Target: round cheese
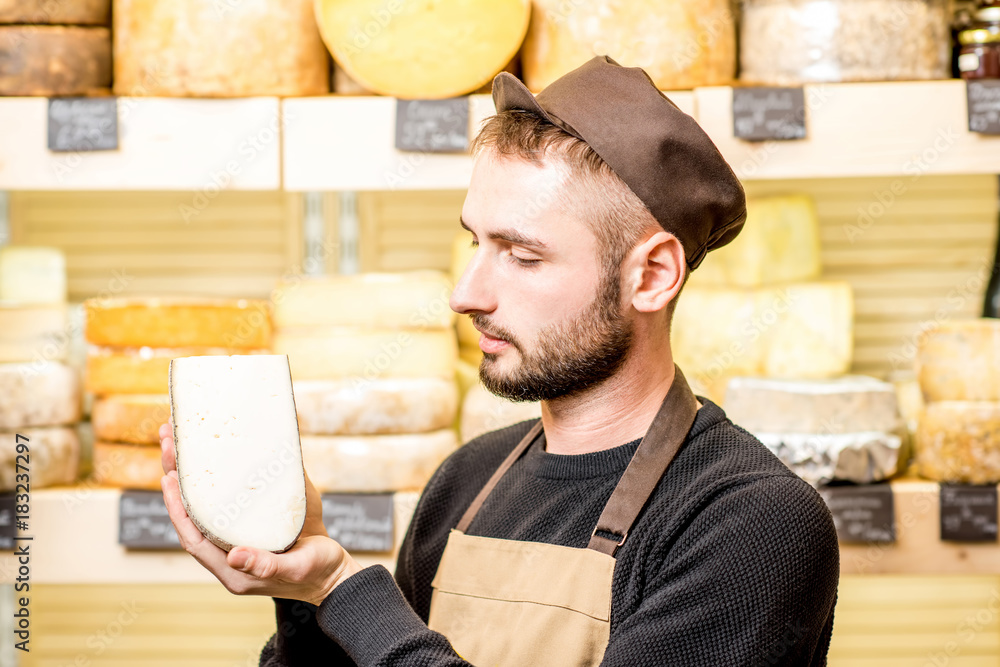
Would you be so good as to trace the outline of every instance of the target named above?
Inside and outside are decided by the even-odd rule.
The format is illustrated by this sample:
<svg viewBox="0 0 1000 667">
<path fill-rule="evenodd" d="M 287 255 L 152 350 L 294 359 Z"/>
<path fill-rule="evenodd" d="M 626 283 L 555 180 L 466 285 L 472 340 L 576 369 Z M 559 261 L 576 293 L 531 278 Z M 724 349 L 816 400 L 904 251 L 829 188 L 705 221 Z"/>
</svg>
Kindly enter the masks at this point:
<svg viewBox="0 0 1000 667">
<path fill-rule="evenodd" d="M 81 414 L 81 390 L 77 371 L 59 362 L 51 361 L 42 363 L 0 364 L 0 430 L 13 430 L 33 426 L 53 426 L 71 424 L 79 421 Z"/>
<path fill-rule="evenodd" d="M 0 301 L 9 301 L 21 304 L 51 304 L 62 305 L 66 302 L 67 290 L 65 257 L 60 249 L 48 247 L 20 246 L 5 246 L 0 249 Z"/>
<path fill-rule="evenodd" d="M 95 482 L 107 486 L 131 489 L 161 491 L 160 479 L 164 475 L 161 458 L 161 449 L 155 446 L 114 443 L 95 441 L 93 445 L 92 462 L 92 476 Z"/>
<path fill-rule="evenodd" d="M 68 324 L 66 307 L 62 304 L 47 304 L 25 305 L 9 303 L 0 303 L 0 362 L 16 362 L 23 361 L 44 362 L 65 360 L 71 344 L 72 333 Z"/>
<path fill-rule="evenodd" d="M 463 402 L 461 416 L 461 436 L 463 442 L 467 442 L 485 433 L 503 428 L 526 420 L 539 418 L 541 414 L 541 407 L 539 402 L 513 402 L 490 393 L 480 383 L 468 390 Z"/>
<path fill-rule="evenodd" d="M 91 409 L 91 421 L 95 438 L 104 441 L 155 445 L 159 443 L 159 427 L 170 419 L 170 409 L 169 396 L 164 394 L 143 394 L 127 395 L 109 396 L 95 400 Z"/>
<path fill-rule="evenodd" d="M 983 318 L 975 320 L 945 322 L 926 332 L 921 336 L 917 346 L 916 363 L 917 376 L 925 401 L 989 401 L 1000 400 L 1000 320 Z"/>
<path fill-rule="evenodd" d="M 14 491 L 18 482 L 16 475 L 25 471 L 16 469 L 18 463 L 24 464 L 24 459 L 18 460 L 17 442 L 25 443 L 28 449 L 30 474 L 30 487 L 34 489 L 74 483 L 78 475 L 80 458 L 80 441 L 75 429 L 67 427 L 51 427 L 47 428 L 20 428 L 15 432 L 0 432 L 0 439 L 4 444 L 0 449 L 0 492 Z"/>
<path fill-rule="evenodd" d="M 915 452 L 915 465 L 917 473 L 924 477 L 943 482 L 979 484 L 995 484 L 1000 482 L 1000 401 L 942 401 L 925 404 L 918 423 Z"/>
<path fill-rule="evenodd" d="M 87 391 L 99 396 L 121 394 L 168 394 L 168 372 L 171 359 L 192 356 L 229 355 L 236 351 L 225 348 L 198 347 L 178 348 L 125 347 L 89 346 L 86 360 L 85 385 Z M 240 350 L 240 354 L 254 354 L 267 353 L 267 350 Z"/>
<path fill-rule="evenodd" d="M 94 25 L 105 26 L 110 23 L 110 0 L 0 0 L 0 24 L 31 24 Z"/>
</svg>

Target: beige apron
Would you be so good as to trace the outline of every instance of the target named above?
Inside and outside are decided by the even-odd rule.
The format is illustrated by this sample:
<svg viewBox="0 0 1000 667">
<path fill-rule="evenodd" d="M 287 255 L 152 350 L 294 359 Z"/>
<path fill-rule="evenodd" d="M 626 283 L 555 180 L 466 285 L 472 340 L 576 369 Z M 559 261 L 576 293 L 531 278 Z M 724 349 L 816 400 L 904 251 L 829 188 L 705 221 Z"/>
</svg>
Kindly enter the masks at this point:
<svg viewBox="0 0 1000 667">
<path fill-rule="evenodd" d="M 509 665 L 526 666 L 596 665 L 601 662 L 609 640 L 612 590 L 616 550 L 623 544 L 632 525 L 688 434 L 698 409 L 697 402 L 679 368 L 675 368 L 675 378 L 652 423 L 601 514 L 587 548 L 574 548 L 556 545 L 465 535 L 465 531 L 501 477 L 532 443 L 543 428 L 539 420 L 487 482 L 450 535 L 435 577 L 428 626 L 446 636 L 459 656 L 477 666 Z"/>
</svg>

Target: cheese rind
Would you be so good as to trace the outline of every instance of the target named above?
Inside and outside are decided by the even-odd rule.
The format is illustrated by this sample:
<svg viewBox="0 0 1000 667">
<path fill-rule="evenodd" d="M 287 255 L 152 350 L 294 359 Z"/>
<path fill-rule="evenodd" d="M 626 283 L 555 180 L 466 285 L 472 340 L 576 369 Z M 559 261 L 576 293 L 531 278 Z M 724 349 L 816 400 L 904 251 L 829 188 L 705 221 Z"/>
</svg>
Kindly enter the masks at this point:
<svg viewBox="0 0 1000 667">
<path fill-rule="evenodd" d="M 916 359 L 917 376 L 925 401 L 1000 401 L 1000 321 L 993 319 L 981 319 L 940 323 L 937 327 L 923 333 L 918 341 Z"/>
<path fill-rule="evenodd" d="M 65 484 L 72 484 L 77 479 L 80 457 L 80 441 L 75 429 L 67 427 L 20 428 L 15 432 L 0 433 L 0 440 L 3 444 L 0 448 L 0 492 L 15 491 L 18 473 L 23 473 L 23 469 L 17 470 L 17 463 L 24 464 L 24 459 L 17 460 L 16 442 L 26 443 L 29 450 L 30 486 L 35 489 Z"/>
<path fill-rule="evenodd" d="M 758 433 L 753 434 L 794 472 L 811 484 L 818 485 L 835 480 L 851 481 L 857 483 L 870 483 L 884 480 L 895 474 L 902 460 L 904 441 L 899 434 L 875 432 L 822 434 L 808 433 Z"/>
<path fill-rule="evenodd" d="M 95 482 L 105 486 L 129 489 L 148 490 L 161 490 L 160 480 L 164 474 L 162 464 L 160 448 L 147 445 L 138 445 L 95 441 L 93 445 L 92 458 L 92 476 Z"/>
<path fill-rule="evenodd" d="M 360 436 L 333 436 L 303 435 L 301 440 L 304 463 L 310 479 L 320 492 L 383 492 L 422 489 L 438 467 L 459 445 L 454 430 L 446 429 L 429 433 L 419 434 Z"/>
<path fill-rule="evenodd" d="M 158 432 L 160 425 L 167 423 L 170 417 L 170 408 L 169 397 L 166 393 L 152 395 L 115 395 L 96 399 L 91 409 L 91 421 L 95 437 L 100 440 L 105 441 L 155 445 L 160 443 Z"/>
<path fill-rule="evenodd" d="M 67 294 L 65 257 L 58 248 L 27 246 L 5 246 L 0 249 L 0 301 L 9 301 L 21 304 L 65 304 Z"/>
<path fill-rule="evenodd" d="M 541 407 L 539 402 L 513 402 L 490 393 L 483 385 L 478 384 L 469 389 L 463 401 L 461 416 L 461 435 L 463 444 L 483 434 L 527 420 L 541 417 Z"/>
<path fill-rule="evenodd" d="M 236 350 L 208 347 L 169 348 L 89 346 L 86 361 L 85 383 L 87 391 L 99 396 L 121 394 L 168 394 L 168 365 L 171 359 L 190 356 L 228 355 Z M 268 350 L 241 350 L 240 354 L 266 354 Z"/>
<path fill-rule="evenodd" d="M 103 92 L 111 86 L 111 37 L 108 27 L 14 25 L 0 25 L 0 62 L 5 64 L 0 70 L 0 96 L 64 96 Z"/>
<path fill-rule="evenodd" d="M 77 371 L 60 362 L 51 361 L 39 364 L 0 364 L 0 430 L 14 430 L 26 427 L 67 425 L 79 421 L 81 414 L 81 389 Z"/>
<path fill-rule="evenodd" d="M 995 484 L 1000 482 L 1000 401 L 940 401 L 926 404 L 918 422 L 915 452 L 915 467 L 918 474 L 927 478 L 943 482 L 978 484 Z"/>
</svg>

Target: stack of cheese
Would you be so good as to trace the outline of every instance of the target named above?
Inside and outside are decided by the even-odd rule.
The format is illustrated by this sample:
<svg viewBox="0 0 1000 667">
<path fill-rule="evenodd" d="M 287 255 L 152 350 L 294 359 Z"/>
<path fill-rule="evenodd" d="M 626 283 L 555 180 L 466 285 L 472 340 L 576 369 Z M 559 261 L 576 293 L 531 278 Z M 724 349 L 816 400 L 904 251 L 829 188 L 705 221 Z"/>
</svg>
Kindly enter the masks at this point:
<svg viewBox="0 0 1000 667">
<path fill-rule="evenodd" d="M 994 318 L 944 323 L 924 333 L 919 342 L 917 354 L 917 375 L 925 402 L 917 428 L 915 464 L 918 475 L 944 482 L 983 484 L 1000 482 L 1000 322 Z"/>
<path fill-rule="evenodd" d="M 95 395 L 91 416 L 95 440 L 93 451 L 93 477 L 100 483 L 118 487 L 159 490 L 162 473 L 158 435 L 158 427 L 169 419 L 168 374 L 170 360 L 179 357 L 213 355 L 268 353 L 270 344 L 271 330 L 269 305 L 264 301 L 179 298 L 99 298 L 85 301 L 86 323 L 85 337 L 89 344 L 86 374 L 86 388 Z"/>
<path fill-rule="evenodd" d="M 288 355 L 299 422 L 304 464 L 312 482 L 320 492 L 382 492 L 421 489 L 444 458 L 456 449 L 458 443 L 452 427 L 458 400 L 455 377 L 456 347 L 452 312 L 448 305 L 451 289 L 445 274 L 427 271 L 391 274 L 369 274 L 284 280 L 273 291 L 275 332 L 274 353 Z"/>
<path fill-rule="evenodd" d="M 729 383 L 724 407 L 728 417 L 735 423 L 751 432 L 803 479 L 817 485 L 836 480 L 868 483 L 886 479 L 905 466 L 906 427 L 898 408 L 895 389 L 892 384 L 864 376 L 846 376 L 833 380 L 782 380 L 759 378 L 735 378 Z"/>
<path fill-rule="evenodd" d="M 735 241 L 709 254 L 694 272 L 679 298 L 672 326 L 672 347 L 675 359 L 697 390 L 714 401 L 721 401 L 729 378 L 740 376 L 764 376 L 797 379 L 823 379 L 845 374 L 851 365 L 853 348 L 853 292 L 848 282 L 820 281 L 819 228 L 814 205 L 807 196 L 787 196 L 749 200 L 746 225 Z"/>
<path fill-rule="evenodd" d="M 31 487 L 36 488 L 74 482 L 79 466 L 80 442 L 73 424 L 79 421 L 81 413 L 81 394 L 78 373 L 64 363 L 69 335 L 67 330 L 65 260 L 60 251 L 52 248 L 8 246 L 0 249 L 0 492 L 15 489 L 18 434 L 27 438 Z"/>
</svg>

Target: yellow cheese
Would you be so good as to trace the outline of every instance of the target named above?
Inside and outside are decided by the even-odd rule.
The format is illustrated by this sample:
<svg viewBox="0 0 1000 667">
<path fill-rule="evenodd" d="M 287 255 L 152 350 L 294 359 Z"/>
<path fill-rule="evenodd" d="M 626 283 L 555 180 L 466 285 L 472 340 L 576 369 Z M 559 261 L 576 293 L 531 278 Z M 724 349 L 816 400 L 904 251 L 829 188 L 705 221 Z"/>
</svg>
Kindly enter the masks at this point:
<svg viewBox="0 0 1000 667">
<path fill-rule="evenodd" d="M 1000 401 L 941 401 L 926 404 L 920 416 L 917 431 L 915 461 L 918 474 L 931 479 L 944 482 L 980 484 L 995 484 L 1000 482 Z"/>
<path fill-rule="evenodd" d="M 267 348 L 270 344 L 271 327 L 269 303 L 257 300 L 236 300 L 181 298 L 129 298 L 107 299 L 96 298 L 85 301 L 87 341 L 96 345 L 167 347 L 200 346 L 244 349 Z"/>
<path fill-rule="evenodd" d="M 474 91 L 492 79 L 512 58 L 518 50 L 527 30 L 531 9 L 530 0 L 440 0 L 430 3 L 401 0 L 316 0 L 316 14 L 323 39 L 339 65 L 359 84 L 377 93 L 410 99 L 431 99 L 453 97 Z"/>
<path fill-rule="evenodd" d="M 58 485 L 71 484 L 77 479 L 80 457 L 80 441 L 75 429 L 67 427 L 19 428 L 16 432 L 0 432 L 0 440 L 3 444 L 0 448 L 0 492 L 14 491 L 17 483 L 17 474 L 25 472 L 16 468 L 18 463 L 24 464 L 24 459 L 17 460 L 16 442 L 26 443 L 29 449 L 30 489 L 36 489 Z"/>
<path fill-rule="evenodd" d="M 447 429 L 423 434 L 352 436 L 329 436 L 307 435 L 300 436 L 304 465 L 311 481 L 320 492 L 380 492 L 422 489 L 441 462 L 457 448 L 458 442 L 454 430 Z"/>
<path fill-rule="evenodd" d="M 301 277 L 281 281 L 272 293 L 274 308 L 273 320 L 275 328 L 315 326 L 362 326 L 416 328 L 443 328 L 452 326 L 454 313 L 449 306 L 451 286 L 445 273 L 434 271 L 413 271 L 396 273 L 373 273 L 354 275 L 319 277 Z"/>
<path fill-rule="evenodd" d="M 58 248 L 23 246 L 5 246 L 0 249 L 0 301 L 10 301 L 25 304 L 63 304 L 66 300 L 66 274 L 65 257 Z"/>
<path fill-rule="evenodd" d="M 699 289 L 692 285 L 686 287 L 678 299 L 671 329 L 672 350 L 677 364 L 689 375 L 704 376 L 703 383 L 725 376 L 742 375 L 756 375 L 762 367 L 766 350 L 761 323 L 755 321 L 759 313 L 757 295 L 751 290 L 708 288 Z"/>
<path fill-rule="evenodd" d="M 235 350 L 223 348 L 190 347 L 186 348 L 114 347 L 91 346 L 87 353 L 85 380 L 86 390 L 97 395 L 132 394 L 166 394 L 168 390 L 168 373 L 170 360 L 178 357 L 234 354 Z M 250 354 L 267 353 L 267 350 L 240 350 L 239 354 Z"/>
<path fill-rule="evenodd" d="M 114 443 L 95 441 L 93 445 L 93 469 L 92 474 L 94 481 L 102 485 L 120 488 L 161 491 L 160 480 L 163 474 L 160 448 L 155 446 Z"/>
<path fill-rule="evenodd" d="M 469 390 L 463 401 L 461 417 L 461 437 L 463 442 L 467 442 L 483 434 L 527 420 L 541 417 L 541 407 L 539 402 L 513 402 L 490 393 L 480 383 Z"/>
<path fill-rule="evenodd" d="M 23 427 L 68 425 L 79 421 L 81 413 L 81 388 L 77 370 L 58 362 L 50 361 L 43 363 L 0 364 L 0 430 L 15 430 Z"/>
<path fill-rule="evenodd" d="M 559 77 L 597 55 L 608 55 L 624 66 L 641 66 L 661 90 L 728 84 L 735 75 L 736 43 L 734 19 L 729 3 L 723 0 L 633 0 L 629 2 L 584 2 L 580 0 L 535 0 L 530 29 L 521 52 L 525 81 L 530 89 L 537 92 Z"/>
<path fill-rule="evenodd" d="M 829 378 L 846 373 L 851 365 L 853 354 L 853 291 L 847 282 L 798 283 L 764 292 L 758 305 L 760 322 L 766 327 L 767 352 L 763 361 L 762 374 L 768 376 L 794 378 Z M 778 310 L 776 324 L 772 328 L 767 325 L 771 310 Z M 785 303 L 790 305 L 787 312 L 779 312 Z"/>
<path fill-rule="evenodd" d="M 403 330 L 344 327 L 312 327 L 300 329 L 284 329 L 275 333 L 273 349 L 275 354 L 288 354 L 294 380 L 299 380 L 359 377 L 367 380 L 402 377 L 432 377 L 453 378 L 457 353 L 455 334 L 452 329 L 423 330 Z"/>
<path fill-rule="evenodd" d="M 143 395 L 126 395 L 109 396 L 95 400 L 91 409 L 91 421 L 95 438 L 104 441 L 155 445 L 159 443 L 158 431 L 161 424 L 167 423 L 170 417 L 170 409 L 169 396 L 162 394 Z"/>
<path fill-rule="evenodd" d="M 916 358 L 917 377 L 924 397 L 927 401 L 965 401 L 1000 400 L 1000 320 L 983 318 L 974 320 L 946 322 L 924 333 L 919 340 Z"/>
<path fill-rule="evenodd" d="M 66 306 L 53 304 L 19 305 L 4 302 L 0 306 L 0 362 L 34 361 L 39 362 L 64 360 L 70 347 L 71 333 L 67 324 Z"/>
<path fill-rule="evenodd" d="M 755 287 L 777 283 L 814 280 L 819 277 L 821 269 L 820 257 L 819 224 L 814 203 L 806 194 L 752 199 L 747 202 L 747 219 L 743 229 L 734 241 L 708 254 L 703 263 L 691 275 L 690 284 L 701 286 Z"/>
</svg>

